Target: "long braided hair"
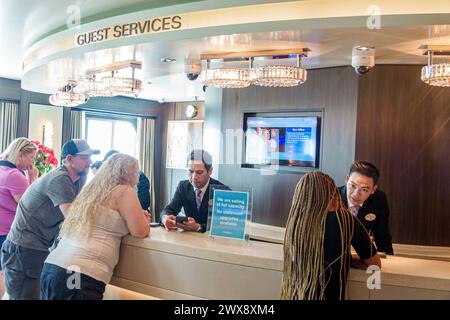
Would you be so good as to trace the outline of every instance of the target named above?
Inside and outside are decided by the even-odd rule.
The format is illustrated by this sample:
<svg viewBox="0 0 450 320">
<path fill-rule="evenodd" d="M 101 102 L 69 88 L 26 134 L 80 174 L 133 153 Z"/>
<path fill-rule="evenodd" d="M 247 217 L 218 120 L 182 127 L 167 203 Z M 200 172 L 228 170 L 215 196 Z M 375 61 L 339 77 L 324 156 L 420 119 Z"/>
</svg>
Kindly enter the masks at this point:
<svg viewBox="0 0 450 320">
<path fill-rule="evenodd" d="M 290 212 L 287 223 L 284 244 L 284 263 L 281 293 L 281 299 L 321 300 L 325 299 L 325 289 L 327 285 L 326 271 L 334 263 L 340 263 L 340 278 L 341 298 L 346 286 L 346 272 L 349 262 L 347 256 L 350 246 L 354 224 L 353 218 L 343 205 L 334 182 L 331 177 L 319 171 L 315 171 L 306 174 L 302 177 L 296 187 Z M 324 258 L 324 243 L 326 219 L 328 212 L 327 208 L 332 201 L 340 202 L 336 213 L 340 231 L 342 252 L 338 259 L 327 264 Z"/>
</svg>

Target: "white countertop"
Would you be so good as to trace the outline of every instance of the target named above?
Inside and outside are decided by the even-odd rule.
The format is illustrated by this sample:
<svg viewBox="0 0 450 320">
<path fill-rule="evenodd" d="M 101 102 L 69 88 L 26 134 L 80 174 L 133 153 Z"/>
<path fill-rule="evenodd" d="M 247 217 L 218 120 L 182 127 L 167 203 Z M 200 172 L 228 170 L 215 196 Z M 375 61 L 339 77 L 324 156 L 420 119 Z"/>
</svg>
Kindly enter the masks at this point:
<svg viewBox="0 0 450 320">
<path fill-rule="evenodd" d="M 283 245 L 251 240 L 243 241 L 221 238 L 211 238 L 207 233 L 203 234 L 191 232 L 180 232 L 174 231 L 168 232 L 162 228 L 152 228 L 150 237 L 143 239 L 138 239 L 131 236 L 126 236 L 122 244 L 143 248 L 202 259 L 273 270 L 282 272 L 283 264 Z M 384 284 L 436 290 L 450 291 L 450 262 L 442 261 L 409 258 L 393 256 L 382 259 L 382 283 Z M 366 283 L 368 275 L 364 270 L 351 269 L 349 279 Z"/>
</svg>

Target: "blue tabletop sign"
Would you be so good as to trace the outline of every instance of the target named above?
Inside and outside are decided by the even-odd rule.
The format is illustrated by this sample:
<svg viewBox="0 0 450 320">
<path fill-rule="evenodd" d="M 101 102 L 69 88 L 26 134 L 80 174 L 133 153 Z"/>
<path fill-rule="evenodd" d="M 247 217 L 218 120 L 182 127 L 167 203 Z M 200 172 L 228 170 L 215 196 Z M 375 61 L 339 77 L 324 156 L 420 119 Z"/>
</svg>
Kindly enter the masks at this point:
<svg viewBox="0 0 450 320">
<path fill-rule="evenodd" d="M 212 213 L 212 218 L 210 231 L 210 235 L 244 240 L 245 238 L 245 230 L 247 219 L 248 202 L 249 196 L 248 192 L 233 191 L 227 190 L 214 190 L 214 197 Z"/>
</svg>

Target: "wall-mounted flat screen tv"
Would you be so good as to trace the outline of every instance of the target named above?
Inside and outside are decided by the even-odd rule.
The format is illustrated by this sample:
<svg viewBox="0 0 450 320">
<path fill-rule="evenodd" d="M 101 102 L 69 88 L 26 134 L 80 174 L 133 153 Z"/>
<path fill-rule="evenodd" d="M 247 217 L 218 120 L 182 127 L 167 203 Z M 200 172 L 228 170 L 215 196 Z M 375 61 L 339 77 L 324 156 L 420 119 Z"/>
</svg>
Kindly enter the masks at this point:
<svg viewBox="0 0 450 320">
<path fill-rule="evenodd" d="M 274 165 L 279 165 L 281 169 L 286 168 L 319 168 L 320 148 L 321 112 L 297 112 L 293 113 L 244 113 L 244 129 L 245 135 L 244 158 L 243 167 L 258 168 Z"/>
</svg>

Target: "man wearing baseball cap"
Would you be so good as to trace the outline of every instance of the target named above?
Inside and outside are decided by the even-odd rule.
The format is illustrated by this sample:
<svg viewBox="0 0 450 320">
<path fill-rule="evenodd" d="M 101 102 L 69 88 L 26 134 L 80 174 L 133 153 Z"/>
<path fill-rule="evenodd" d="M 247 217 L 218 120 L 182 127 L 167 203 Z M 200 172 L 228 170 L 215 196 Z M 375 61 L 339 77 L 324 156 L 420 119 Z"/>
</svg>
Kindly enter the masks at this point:
<svg viewBox="0 0 450 320">
<path fill-rule="evenodd" d="M 11 299 L 40 299 L 40 277 L 42 268 L 50 248 L 53 244 L 59 231 L 59 226 L 68 212 L 70 205 L 85 183 L 91 162 L 90 156 L 101 152 L 97 150 L 92 150 L 86 141 L 81 139 L 74 139 L 66 142 L 62 149 L 62 165 L 36 180 L 27 190 L 19 201 L 14 221 L 9 234 L 1 249 L 1 262 L 4 273 L 6 291 Z"/>
</svg>

